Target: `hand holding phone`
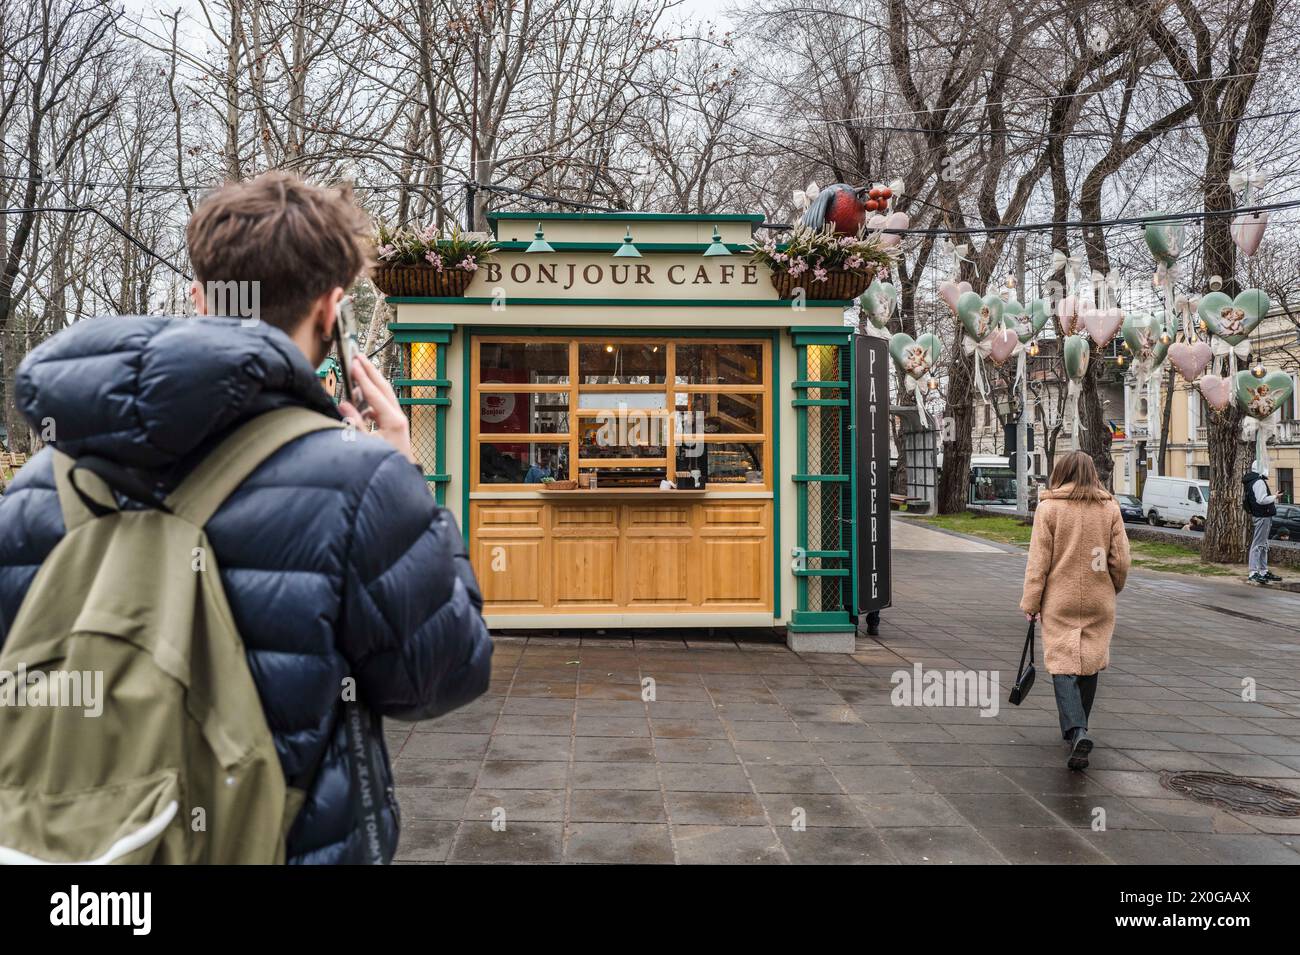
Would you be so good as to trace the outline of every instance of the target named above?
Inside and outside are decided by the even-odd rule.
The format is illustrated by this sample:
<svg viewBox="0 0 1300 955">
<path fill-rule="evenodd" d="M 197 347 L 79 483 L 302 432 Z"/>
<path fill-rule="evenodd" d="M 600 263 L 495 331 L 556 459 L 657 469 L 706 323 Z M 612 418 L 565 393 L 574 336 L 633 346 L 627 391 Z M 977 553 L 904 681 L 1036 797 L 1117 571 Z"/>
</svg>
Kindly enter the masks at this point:
<svg viewBox="0 0 1300 955">
<path fill-rule="evenodd" d="M 371 409 L 363 389 L 354 377 L 353 365 L 355 360 L 362 357 L 357 335 L 351 297 L 346 296 L 341 299 L 336 307 L 336 319 L 334 327 L 334 335 L 343 371 L 341 378 L 345 400 L 355 408 L 362 417 Z"/>
<path fill-rule="evenodd" d="M 376 434 L 404 455 L 408 461 L 418 464 L 411 448 L 408 420 L 391 385 L 371 362 L 361 354 L 356 339 L 350 300 L 345 298 L 340 302 L 339 313 L 340 321 L 336 322 L 336 334 L 343 363 L 341 382 L 344 387 L 344 399 L 339 402 L 339 412 L 357 429 L 366 432 L 374 425 Z M 350 356 L 345 343 L 351 341 Z"/>
</svg>

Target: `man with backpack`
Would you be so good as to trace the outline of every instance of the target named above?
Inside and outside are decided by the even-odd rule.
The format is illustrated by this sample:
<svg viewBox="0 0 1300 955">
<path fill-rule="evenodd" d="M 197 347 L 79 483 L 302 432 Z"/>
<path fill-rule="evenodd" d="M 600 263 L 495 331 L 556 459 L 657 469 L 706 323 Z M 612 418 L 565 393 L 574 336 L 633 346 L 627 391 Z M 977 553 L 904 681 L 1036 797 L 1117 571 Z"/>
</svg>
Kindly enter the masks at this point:
<svg viewBox="0 0 1300 955">
<path fill-rule="evenodd" d="M 392 387 L 361 357 L 348 370 L 369 407 L 363 419 L 350 401 L 335 408 L 315 374 L 330 349 L 344 291 L 367 266 L 369 225 L 348 191 L 319 188 L 281 171 L 219 188 L 199 205 L 186 228 L 199 318 L 108 317 L 79 322 L 33 350 L 19 368 L 15 399 L 24 416 L 53 437 L 0 498 L 0 668 L 0 691 L 27 706 L 0 706 L 0 861 L 287 861 L 291 863 L 380 863 L 392 860 L 400 822 L 381 719 L 426 720 L 468 703 L 488 687 L 492 644 L 480 612 L 482 600 L 455 520 L 435 503 L 411 451 L 408 424 Z M 104 710 L 97 719 L 49 704 L 56 675 L 67 689 L 80 672 L 106 674 Z M 226 317 L 212 290 L 233 290 L 258 313 Z"/>
<path fill-rule="evenodd" d="M 1269 538 L 1272 518 L 1276 513 L 1276 498 L 1271 492 L 1267 482 L 1267 475 L 1259 471 L 1259 463 L 1256 459 L 1242 478 L 1243 488 L 1243 506 L 1253 519 L 1253 533 L 1248 556 L 1249 582 L 1263 585 L 1283 579 L 1268 571 L 1267 563 Z"/>
</svg>

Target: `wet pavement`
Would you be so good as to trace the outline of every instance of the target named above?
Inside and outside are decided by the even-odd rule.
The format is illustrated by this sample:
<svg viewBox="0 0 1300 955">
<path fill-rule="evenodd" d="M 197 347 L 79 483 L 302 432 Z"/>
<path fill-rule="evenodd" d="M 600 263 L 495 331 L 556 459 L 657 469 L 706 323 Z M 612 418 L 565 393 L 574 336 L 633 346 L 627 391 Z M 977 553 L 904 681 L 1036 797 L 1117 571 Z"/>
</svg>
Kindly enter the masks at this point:
<svg viewBox="0 0 1300 955">
<path fill-rule="evenodd" d="M 1024 561 L 1022 552 L 906 525 L 896 534 L 894 607 L 885 611 L 879 639 L 860 638 L 855 655 L 794 655 L 782 643 L 659 633 L 579 639 L 544 637 L 498 639 L 490 695 L 442 719 L 414 725 L 386 723 L 404 818 L 398 862 L 607 863 L 1300 863 L 1300 818 L 1274 818 L 1205 805 L 1161 786 L 1161 771 L 1196 770 L 1229 773 L 1300 791 L 1300 598 L 1217 579 L 1136 572 L 1121 599 L 1111 667 L 1101 675 L 1091 729 L 1098 746 L 1085 774 L 1067 771 L 1049 679 L 1045 671 L 1021 708 L 1006 704 L 1025 630 L 1017 604 Z M 1000 676 L 997 715 L 923 695 L 894 706 L 895 676 L 916 666 Z M 653 701 L 642 700 L 645 679 L 653 680 Z"/>
</svg>

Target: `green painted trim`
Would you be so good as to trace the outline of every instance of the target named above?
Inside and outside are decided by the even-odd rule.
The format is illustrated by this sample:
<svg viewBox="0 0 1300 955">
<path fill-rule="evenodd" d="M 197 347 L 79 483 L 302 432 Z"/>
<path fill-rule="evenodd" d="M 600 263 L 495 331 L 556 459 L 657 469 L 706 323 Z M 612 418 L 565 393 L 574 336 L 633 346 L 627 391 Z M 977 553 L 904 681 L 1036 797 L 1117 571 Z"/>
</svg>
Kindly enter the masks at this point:
<svg viewBox="0 0 1300 955">
<path fill-rule="evenodd" d="M 445 483 L 450 481 L 450 475 L 446 474 L 426 474 L 424 477 L 427 482 Z"/>
<path fill-rule="evenodd" d="M 796 481 L 796 499 L 797 529 L 796 546 L 801 552 L 806 549 L 808 541 L 807 484 Z M 806 472 L 808 465 L 808 430 L 807 413 L 803 411 L 796 411 L 797 427 L 797 473 Z M 792 610 L 792 620 L 800 613 L 802 608 L 806 609 L 808 601 L 807 579 L 796 574 L 797 599 L 796 609 Z M 800 380 L 807 380 L 808 364 L 807 347 L 796 343 L 797 364 Z"/>
<path fill-rule="evenodd" d="M 440 506 L 445 506 L 446 490 L 445 484 L 451 480 L 447 473 L 445 444 L 447 431 L 446 422 L 447 409 L 450 405 L 451 399 L 450 393 L 451 383 L 447 376 L 447 364 L 446 355 L 449 343 L 438 344 L 436 351 L 436 359 L 435 374 L 437 375 L 438 387 L 446 392 L 447 405 L 438 405 L 435 411 L 436 443 L 435 448 L 435 465 L 437 469 L 435 493 L 435 499 Z"/>
<path fill-rule="evenodd" d="M 710 247 L 712 243 L 650 243 L 636 242 L 636 248 L 641 252 L 686 253 L 701 254 Z M 557 242 L 549 243 L 556 252 L 566 251 L 577 252 L 613 252 L 624 246 L 623 242 Z M 501 241 L 496 243 L 498 250 L 505 251 L 525 251 L 531 245 L 531 241 Z M 749 254 L 752 250 L 749 244 L 723 243 L 729 251 L 735 254 Z M 530 253 L 534 255 L 542 255 L 551 253 Z"/>
<path fill-rule="evenodd" d="M 767 328 L 751 329 L 678 328 L 666 329 L 659 328 L 647 329 L 595 329 L 588 327 L 573 327 L 555 328 L 547 326 L 501 326 L 467 325 L 466 330 L 473 335 L 507 336 L 514 335 L 565 337 L 603 338 L 633 337 L 640 338 L 725 338 L 770 339 L 775 350 L 780 344 L 775 334 Z"/>
<path fill-rule="evenodd" d="M 452 324 L 438 323 L 413 323 L 391 322 L 386 326 L 391 332 L 406 331 L 436 331 L 453 332 L 457 326 Z M 400 299 L 389 297 L 389 301 L 400 301 Z"/>
<path fill-rule="evenodd" d="M 797 473 L 791 476 L 792 480 L 798 483 L 813 482 L 821 482 L 844 483 L 850 481 L 850 476 L 846 474 L 819 474 Z M 804 461 L 803 466 L 808 466 Z"/>
<path fill-rule="evenodd" d="M 821 569 L 813 569 L 795 570 L 794 572 L 797 576 L 812 577 L 845 577 L 850 576 L 850 570 L 846 568 L 825 568 Z"/>
<path fill-rule="evenodd" d="M 446 379 L 428 379 L 396 378 L 389 382 L 395 387 L 449 387 L 452 383 Z"/>
<path fill-rule="evenodd" d="M 449 397 L 415 398 L 403 398 L 399 397 L 398 400 L 399 405 L 406 406 L 445 406 L 450 405 L 451 401 Z"/>
<path fill-rule="evenodd" d="M 511 296 L 507 300 L 510 305 L 562 306 L 571 307 L 640 307 L 727 308 L 766 307 L 791 308 L 791 301 L 782 299 L 761 299 L 745 300 L 723 299 L 644 299 L 622 298 L 541 298 Z M 491 305 L 499 300 L 492 297 L 388 297 L 389 304 L 444 304 Z M 813 307 L 838 308 L 842 310 L 853 303 L 848 300 L 811 300 L 804 304 Z M 836 338 L 833 343 L 839 343 L 844 339 Z"/>
<path fill-rule="evenodd" d="M 858 449 L 857 433 L 858 423 L 856 415 L 857 407 L 857 390 L 855 386 L 849 390 L 850 407 L 849 435 L 850 521 L 848 527 L 850 537 L 849 548 L 849 564 L 851 575 L 849 599 L 844 603 L 851 609 L 855 619 L 858 612 L 858 552 L 857 513 Z M 856 364 L 856 349 L 851 337 L 848 344 L 849 380 L 856 385 L 858 370 Z M 843 459 L 843 448 L 840 453 Z"/>
<path fill-rule="evenodd" d="M 489 221 L 504 220 L 544 221 L 619 221 L 718 222 L 749 222 L 760 223 L 765 221 L 765 216 L 758 214 L 693 214 L 620 211 L 614 212 L 489 212 L 486 217 Z"/>
<path fill-rule="evenodd" d="M 794 632 L 856 632 L 856 627 L 849 618 L 847 612 L 815 612 L 795 610 L 792 614 L 792 619 L 787 629 Z"/>
<path fill-rule="evenodd" d="M 471 330 L 467 328 L 462 331 L 463 336 L 462 349 L 463 372 L 460 387 L 463 407 L 462 412 L 462 460 L 461 464 L 462 484 L 462 533 L 468 549 L 470 545 L 470 488 L 471 484 L 470 465 L 471 458 L 470 453 L 471 444 L 470 431 L 470 412 L 472 337 Z"/>
<path fill-rule="evenodd" d="M 802 398 L 798 399 L 792 399 L 792 405 L 795 407 L 847 407 L 849 403 L 848 399 L 811 399 Z"/>
<path fill-rule="evenodd" d="M 827 550 L 825 551 L 806 551 L 805 556 L 812 558 L 835 558 L 840 559 L 852 556 L 849 551 L 837 550 Z"/>
<path fill-rule="evenodd" d="M 846 381 L 807 381 L 801 380 L 792 382 L 791 387 L 796 390 L 806 390 L 815 388 L 830 389 L 841 389 L 848 388 L 850 383 Z"/>
<path fill-rule="evenodd" d="M 768 333 L 771 344 L 771 387 L 772 402 L 771 415 L 773 424 L 772 447 L 773 531 L 773 544 L 774 566 L 773 571 L 774 617 L 779 619 L 782 613 L 781 590 L 781 569 L 783 565 L 781 550 L 781 494 L 782 474 L 780 451 L 781 421 L 782 415 L 778 406 L 777 397 L 780 393 L 779 374 L 781 363 L 780 348 L 781 342 L 779 330 L 772 330 Z"/>
<path fill-rule="evenodd" d="M 840 346 L 848 344 L 848 337 L 833 330 L 824 329 L 819 331 L 798 331 L 793 334 L 794 344 L 804 346 L 811 345 Z"/>
</svg>

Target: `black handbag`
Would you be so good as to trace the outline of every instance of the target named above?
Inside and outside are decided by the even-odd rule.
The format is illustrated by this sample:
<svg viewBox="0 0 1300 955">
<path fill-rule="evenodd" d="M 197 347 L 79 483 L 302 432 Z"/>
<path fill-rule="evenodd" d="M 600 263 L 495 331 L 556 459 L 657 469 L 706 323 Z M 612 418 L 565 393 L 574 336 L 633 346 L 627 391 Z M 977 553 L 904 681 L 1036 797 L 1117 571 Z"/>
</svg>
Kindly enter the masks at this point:
<svg viewBox="0 0 1300 955">
<path fill-rule="evenodd" d="M 1009 702 L 1014 705 L 1019 705 L 1028 694 L 1034 682 L 1036 675 L 1033 657 L 1033 650 L 1035 631 L 1035 622 L 1031 620 L 1028 627 L 1028 632 L 1019 665 L 1016 681 L 1010 692 Z"/>
</svg>

